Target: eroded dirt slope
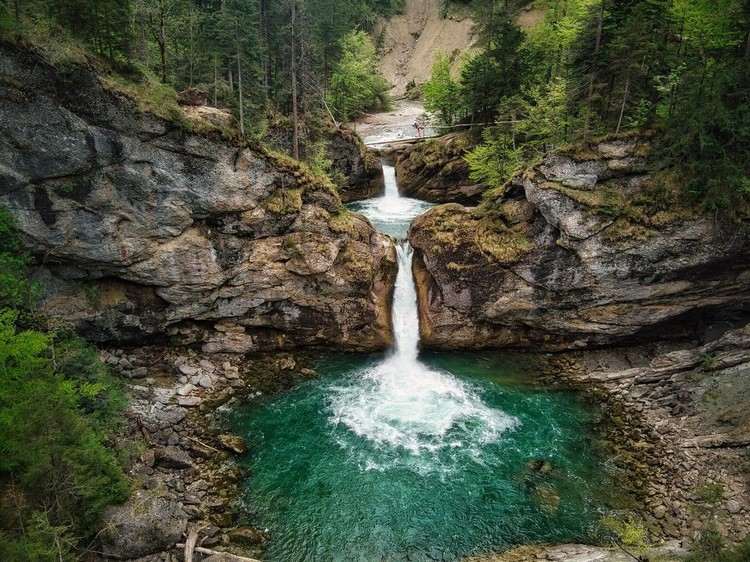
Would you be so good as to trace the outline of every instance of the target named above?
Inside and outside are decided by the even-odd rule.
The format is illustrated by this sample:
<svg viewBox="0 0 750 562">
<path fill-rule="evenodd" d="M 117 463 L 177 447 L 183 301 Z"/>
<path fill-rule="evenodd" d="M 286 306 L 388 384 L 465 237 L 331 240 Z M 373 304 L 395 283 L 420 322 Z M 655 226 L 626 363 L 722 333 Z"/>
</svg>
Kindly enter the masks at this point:
<svg viewBox="0 0 750 562">
<path fill-rule="evenodd" d="M 460 54 L 471 48 L 474 41 L 474 22 L 465 14 L 450 13 L 443 18 L 442 0 L 406 0 L 403 13 L 382 22 L 376 28 L 375 35 L 382 47 L 381 74 L 394 85 L 393 96 L 403 95 L 409 82 L 413 80 L 417 85 L 425 82 L 429 77 L 432 65 L 439 53 L 443 53 L 454 58 L 457 65 Z"/>
</svg>

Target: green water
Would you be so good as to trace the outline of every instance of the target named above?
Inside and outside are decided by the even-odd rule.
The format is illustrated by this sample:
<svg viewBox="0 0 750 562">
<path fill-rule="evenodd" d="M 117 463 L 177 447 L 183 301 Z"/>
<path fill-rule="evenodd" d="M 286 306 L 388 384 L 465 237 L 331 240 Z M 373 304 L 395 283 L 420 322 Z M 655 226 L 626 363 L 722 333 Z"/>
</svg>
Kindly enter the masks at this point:
<svg viewBox="0 0 750 562">
<path fill-rule="evenodd" d="M 518 365 L 489 354 L 431 354 L 409 364 L 394 358 L 343 356 L 323 360 L 317 370 L 322 376 L 270 401 L 251 403 L 234 414 L 235 430 L 247 437 L 252 449 L 244 461 L 250 469 L 245 498 L 248 521 L 272 533 L 265 559 L 277 561 L 327 560 L 456 560 L 469 554 L 503 549 L 521 543 L 585 541 L 590 538 L 613 487 L 604 464 L 592 445 L 595 411 L 572 392 L 545 389 L 524 382 L 530 377 Z"/>
</svg>

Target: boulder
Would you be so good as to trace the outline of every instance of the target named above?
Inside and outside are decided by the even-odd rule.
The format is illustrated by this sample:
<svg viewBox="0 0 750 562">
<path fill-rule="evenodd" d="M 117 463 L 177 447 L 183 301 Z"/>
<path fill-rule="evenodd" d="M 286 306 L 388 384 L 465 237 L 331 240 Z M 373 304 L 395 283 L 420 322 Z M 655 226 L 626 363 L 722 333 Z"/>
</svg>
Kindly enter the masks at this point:
<svg viewBox="0 0 750 562">
<path fill-rule="evenodd" d="M 182 91 L 177 94 L 177 100 L 180 105 L 193 106 L 203 106 L 207 105 L 208 99 L 208 92 L 197 88 L 190 87 Z"/>
<path fill-rule="evenodd" d="M 258 529 L 247 527 L 240 527 L 229 531 L 228 535 L 231 542 L 242 545 L 249 546 L 255 546 L 265 544 L 268 540 L 268 534 Z"/>
<path fill-rule="evenodd" d="M 181 540 L 188 519 L 173 499 L 159 496 L 154 490 L 137 490 L 124 505 L 107 508 L 103 516 L 102 527 L 103 531 L 99 534 L 102 552 L 107 557 L 119 559 L 133 559 L 169 549 Z"/>
<path fill-rule="evenodd" d="M 223 448 L 240 455 L 247 453 L 247 444 L 244 438 L 235 435 L 225 434 L 218 435 L 219 442 Z"/>
<path fill-rule="evenodd" d="M 178 447 L 172 446 L 168 446 L 166 447 L 162 447 L 155 450 L 155 461 L 156 465 L 168 468 L 182 469 L 191 468 L 193 467 L 193 462 L 188 452 Z"/>
<path fill-rule="evenodd" d="M 438 138 L 406 146 L 397 150 L 393 154 L 399 189 L 403 195 L 437 203 L 455 202 L 465 204 L 475 204 L 479 202 L 483 192 L 487 189 L 486 185 L 472 181 L 469 176 L 469 166 L 465 159 L 466 154 L 476 143 L 467 133 L 452 133 Z"/>
<path fill-rule="evenodd" d="M 331 129 L 326 137 L 327 156 L 331 163 L 331 169 L 332 175 L 336 181 L 342 201 L 348 202 L 371 198 L 382 194 L 385 188 L 382 173 L 382 168 L 379 157 L 364 145 L 356 133 L 344 127 L 337 129 Z"/>
<path fill-rule="evenodd" d="M 704 319 L 720 319 L 741 313 L 750 301 L 750 237 L 746 229 L 720 217 L 709 216 L 685 202 L 682 185 L 675 184 L 671 170 L 661 170 L 648 160 L 651 139 L 622 138 L 554 154 L 509 182 L 504 193 L 474 209 L 451 204 L 436 207 L 416 219 L 409 234 L 415 253 L 413 267 L 418 295 L 422 346 L 453 349 L 493 347 L 554 350 L 582 348 L 684 335 Z"/>
<path fill-rule="evenodd" d="M 136 101 L 113 89 L 88 66 L 76 65 L 55 68 L 37 54 L 2 43 L 0 47 L 0 204 L 11 211 L 32 254 L 43 258 L 33 274 L 42 289 L 41 312 L 64 321 L 92 341 L 140 343 L 169 338 L 176 343 L 202 345 L 207 352 L 243 352 L 309 345 L 334 345 L 353 350 L 379 350 L 391 344 L 390 295 L 395 278 L 395 251 L 391 240 L 377 233 L 365 218 L 346 212 L 334 186 L 291 160 L 228 140 L 216 131 L 197 133 L 139 109 Z"/>
</svg>

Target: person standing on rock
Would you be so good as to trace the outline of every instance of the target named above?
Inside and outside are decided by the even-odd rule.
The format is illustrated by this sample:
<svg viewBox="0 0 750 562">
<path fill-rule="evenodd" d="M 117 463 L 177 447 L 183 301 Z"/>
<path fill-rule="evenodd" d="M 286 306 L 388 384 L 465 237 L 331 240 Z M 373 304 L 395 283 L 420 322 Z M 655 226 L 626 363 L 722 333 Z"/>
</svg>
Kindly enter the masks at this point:
<svg viewBox="0 0 750 562">
<path fill-rule="evenodd" d="M 417 120 L 413 123 L 413 125 L 416 131 L 417 138 L 421 138 L 422 136 L 422 127 L 421 123 Z"/>
</svg>

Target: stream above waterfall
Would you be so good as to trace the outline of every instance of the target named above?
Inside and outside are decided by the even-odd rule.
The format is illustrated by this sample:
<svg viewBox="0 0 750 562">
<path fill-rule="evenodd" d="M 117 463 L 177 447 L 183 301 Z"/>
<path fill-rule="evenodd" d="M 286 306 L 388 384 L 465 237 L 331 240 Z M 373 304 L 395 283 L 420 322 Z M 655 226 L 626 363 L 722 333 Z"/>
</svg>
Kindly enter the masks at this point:
<svg viewBox="0 0 750 562">
<path fill-rule="evenodd" d="M 394 349 L 383 355 L 328 354 L 320 359 L 316 371 L 321 375 L 286 394 L 248 404 L 233 414 L 234 428 L 254 445 L 244 461 L 250 470 L 244 502 L 250 523 L 270 530 L 271 538 L 265 558 L 278 561 L 329 560 L 459 560 L 465 556 L 532 542 L 560 542 L 592 540 L 598 520 L 610 501 L 611 481 L 593 429 L 598 412 L 573 392 L 536 386 L 532 358 L 488 353 L 420 353 L 417 301 L 411 270 L 412 251 L 405 237 L 411 220 L 431 205 L 399 196 L 393 167 L 384 165 L 385 195 L 349 206 L 396 240 L 399 266 L 393 303 Z"/>
</svg>

